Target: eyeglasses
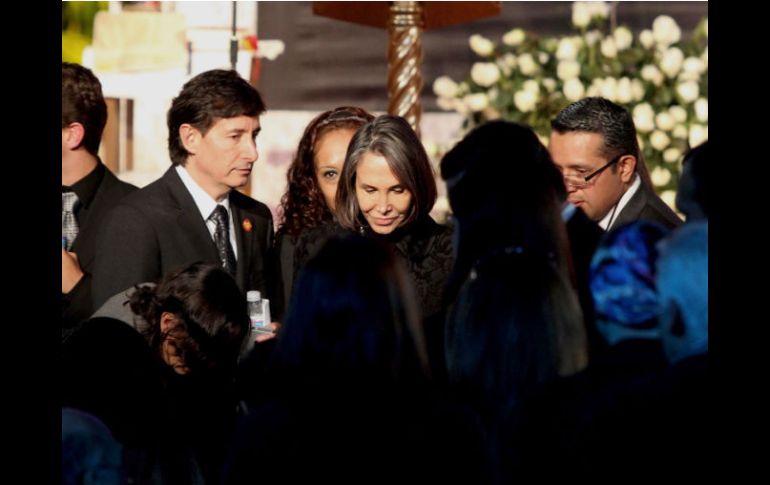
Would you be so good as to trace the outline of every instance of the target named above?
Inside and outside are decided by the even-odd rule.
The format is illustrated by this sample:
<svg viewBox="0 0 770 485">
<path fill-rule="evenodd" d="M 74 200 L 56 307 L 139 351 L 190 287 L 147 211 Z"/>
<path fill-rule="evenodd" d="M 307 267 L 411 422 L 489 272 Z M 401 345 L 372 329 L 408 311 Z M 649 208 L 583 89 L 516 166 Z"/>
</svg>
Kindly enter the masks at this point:
<svg viewBox="0 0 770 485">
<path fill-rule="evenodd" d="M 591 180 L 598 176 L 599 174 L 612 165 L 618 162 L 623 157 L 627 154 L 620 154 L 598 169 L 586 176 L 578 174 L 568 174 L 563 172 L 562 175 L 566 185 L 576 189 L 583 189 L 592 185 Z"/>
</svg>

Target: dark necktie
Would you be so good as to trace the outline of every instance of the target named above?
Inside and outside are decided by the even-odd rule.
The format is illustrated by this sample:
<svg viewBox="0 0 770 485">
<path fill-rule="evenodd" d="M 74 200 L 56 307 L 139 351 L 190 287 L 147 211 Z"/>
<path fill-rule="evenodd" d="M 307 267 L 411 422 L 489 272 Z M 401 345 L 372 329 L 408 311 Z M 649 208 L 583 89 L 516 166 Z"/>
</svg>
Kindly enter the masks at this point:
<svg viewBox="0 0 770 485">
<path fill-rule="evenodd" d="M 74 214 L 74 207 L 78 200 L 77 195 L 71 191 L 66 192 L 62 192 L 62 234 L 63 244 L 66 250 L 70 251 L 74 241 L 78 234 L 79 228 L 77 221 Z"/>
<path fill-rule="evenodd" d="M 233 276 L 235 276 L 236 268 L 236 261 L 233 249 L 230 243 L 229 232 L 229 216 L 226 208 L 219 204 L 209 217 L 215 223 L 216 227 L 214 234 L 214 241 L 217 248 L 222 267 L 228 271 Z"/>
</svg>

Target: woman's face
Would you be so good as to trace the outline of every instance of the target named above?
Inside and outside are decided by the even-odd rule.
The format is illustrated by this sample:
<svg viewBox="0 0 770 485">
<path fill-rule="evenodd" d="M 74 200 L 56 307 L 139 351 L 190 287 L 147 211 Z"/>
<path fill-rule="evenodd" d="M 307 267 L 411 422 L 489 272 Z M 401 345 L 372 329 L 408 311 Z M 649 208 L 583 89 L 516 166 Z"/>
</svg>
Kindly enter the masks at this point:
<svg viewBox="0 0 770 485">
<path fill-rule="evenodd" d="M 330 211 L 335 212 L 335 200 L 339 179 L 344 162 L 348 146 L 355 132 L 353 129 L 337 129 L 326 133 L 316 142 L 314 150 L 314 168 L 316 180 Z"/>
<path fill-rule="evenodd" d="M 377 153 L 367 152 L 362 157 L 357 167 L 356 174 L 356 195 L 359 206 L 366 220 L 374 232 L 381 234 L 389 234 L 404 223 L 412 204 L 412 194 L 401 183 L 396 177 L 385 158 Z"/>
</svg>

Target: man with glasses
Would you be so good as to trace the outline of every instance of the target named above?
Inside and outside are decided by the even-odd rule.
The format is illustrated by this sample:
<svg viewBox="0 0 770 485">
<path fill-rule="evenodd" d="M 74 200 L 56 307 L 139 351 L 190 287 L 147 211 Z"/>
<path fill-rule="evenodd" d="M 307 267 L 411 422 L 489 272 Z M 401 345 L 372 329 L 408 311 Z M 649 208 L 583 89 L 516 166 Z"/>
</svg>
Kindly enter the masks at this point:
<svg viewBox="0 0 770 485">
<path fill-rule="evenodd" d="M 611 101 L 598 97 L 588 97 L 571 104 L 562 110 L 551 123 L 552 127 L 549 148 L 552 159 L 562 173 L 567 191 L 568 202 L 581 209 L 605 231 L 636 220 L 652 220 L 670 228 L 680 225 L 682 221 L 654 192 L 646 167 L 640 159 L 640 152 L 633 120 L 629 112 Z"/>
</svg>

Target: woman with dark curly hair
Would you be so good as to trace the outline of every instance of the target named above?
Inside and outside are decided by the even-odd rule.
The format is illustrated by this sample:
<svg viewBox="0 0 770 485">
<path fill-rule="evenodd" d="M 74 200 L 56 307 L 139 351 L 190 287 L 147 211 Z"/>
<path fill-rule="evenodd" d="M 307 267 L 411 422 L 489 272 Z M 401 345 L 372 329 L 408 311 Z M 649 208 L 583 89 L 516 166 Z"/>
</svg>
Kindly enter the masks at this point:
<svg viewBox="0 0 770 485">
<path fill-rule="evenodd" d="M 309 259 L 307 248 L 298 246 L 299 237 L 304 232 L 325 226 L 334 219 L 335 201 L 337 186 L 349 143 L 358 128 L 374 118 L 363 108 L 343 106 L 322 113 L 312 120 L 306 128 L 300 140 L 296 155 L 287 173 L 288 187 L 281 201 L 281 220 L 277 233 L 277 245 L 279 252 L 280 274 L 282 278 L 285 302 L 289 301 L 294 279 L 301 263 Z"/>
</svg>

